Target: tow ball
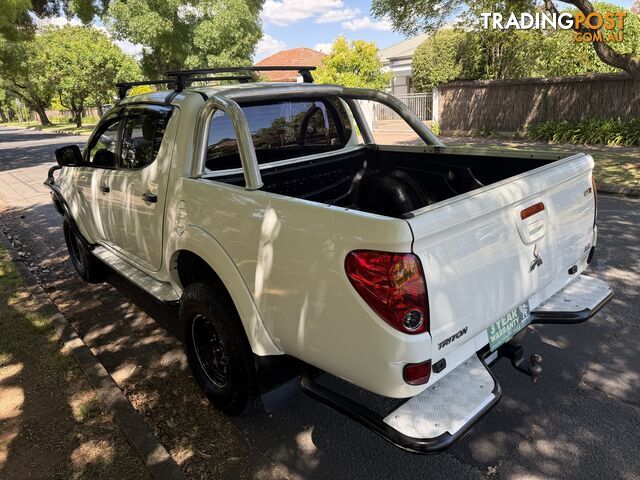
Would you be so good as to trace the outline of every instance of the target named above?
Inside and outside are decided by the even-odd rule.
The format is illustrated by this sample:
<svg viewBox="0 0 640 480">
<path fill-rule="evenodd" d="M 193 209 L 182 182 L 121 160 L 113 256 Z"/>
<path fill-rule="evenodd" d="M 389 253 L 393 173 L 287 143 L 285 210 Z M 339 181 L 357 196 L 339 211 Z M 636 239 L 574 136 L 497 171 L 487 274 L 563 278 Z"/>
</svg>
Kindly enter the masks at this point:
<svg viewBox="0 0 640 480">
<path fill-rule="evenodd" d="M 507 343 L 501 347 L 501 354 L 510 360 L 514 368 L 523 373 L 531 378 L 532 382 L 536 383 L 542 372 L 542 357 L 538 354 L 532 354 L 529 358 L 529 362 L 526 362 L 522 346 Z"/>
</svg>

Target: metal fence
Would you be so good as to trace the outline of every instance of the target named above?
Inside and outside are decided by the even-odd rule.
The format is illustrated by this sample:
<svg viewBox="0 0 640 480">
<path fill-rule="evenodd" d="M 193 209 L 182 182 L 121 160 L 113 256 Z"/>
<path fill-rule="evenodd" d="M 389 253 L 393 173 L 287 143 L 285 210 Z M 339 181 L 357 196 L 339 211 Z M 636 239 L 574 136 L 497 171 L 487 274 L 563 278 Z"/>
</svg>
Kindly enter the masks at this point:
<svg viewBox="0 0 640 480">
<path fill-rule="evenodd" d="M 406 94 L 394 95 L 400 100 L 407 105 L 418 118 L 424 122 L 433 120 L 433 98 L 432 93 L 416 93 L 412 94 Z M 373 126 L 374 130 L 387 131 L 392 131 L 403 130 L 407 128 L 406 123 L 391 109 L 377 102 L 373 106 Z"/>
</svg>

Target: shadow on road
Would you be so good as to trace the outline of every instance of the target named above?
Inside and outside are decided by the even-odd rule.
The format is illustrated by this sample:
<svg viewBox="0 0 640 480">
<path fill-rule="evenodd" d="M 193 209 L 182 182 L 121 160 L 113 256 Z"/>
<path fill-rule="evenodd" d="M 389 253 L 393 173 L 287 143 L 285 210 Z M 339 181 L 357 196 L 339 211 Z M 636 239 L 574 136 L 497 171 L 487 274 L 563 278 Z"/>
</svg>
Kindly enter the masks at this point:
<svg viewBox="0 0 640 480">
<path fill-rule="evenodd" d="M 82 147 L 87 140 L 86 136 L 61 136 L 57 134 L 52 134 L 15 128 L 0 127 L 0 172 L 36 166 L 45 163 L 55 162 L 55 149 L 65 145 L 76 144 Z"/>
</svg>

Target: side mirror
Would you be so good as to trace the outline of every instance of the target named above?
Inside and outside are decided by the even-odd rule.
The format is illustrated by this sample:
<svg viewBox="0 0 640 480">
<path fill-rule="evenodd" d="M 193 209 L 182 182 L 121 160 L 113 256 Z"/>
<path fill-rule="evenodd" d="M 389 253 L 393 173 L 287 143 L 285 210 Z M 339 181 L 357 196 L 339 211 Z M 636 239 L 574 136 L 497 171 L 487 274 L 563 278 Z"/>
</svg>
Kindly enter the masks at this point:
<svg viewBox="0 0 640 480">
<path fill-rule="evenodd" d="M 61 166 L 67 166 L 80 165 L 82 162 L 82 155 L 80 149 L 77 145 L 68 145 L 55 150 L 55 154 L 57 162 Z"/>
</svg>

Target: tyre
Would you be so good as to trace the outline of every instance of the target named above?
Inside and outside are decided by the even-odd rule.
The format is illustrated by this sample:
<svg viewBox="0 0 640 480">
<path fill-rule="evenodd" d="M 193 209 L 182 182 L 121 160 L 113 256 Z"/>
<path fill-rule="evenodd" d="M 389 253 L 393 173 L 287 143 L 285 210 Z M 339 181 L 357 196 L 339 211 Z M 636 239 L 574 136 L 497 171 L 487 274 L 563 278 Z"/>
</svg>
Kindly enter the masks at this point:
<svg viewBox="0 0 640 480">
<path fill-rule="evenodd" d="M 105 275 L 104 265 L 96 258 L 91 253 L 85 246 L 71 225 L 67 217 L 64 217 L 63 224 L 63 230 L 66 243 L 71 261 L 78 275 L 85 280 L 92 283 L 97 283 L 103 280 Z"/>
<path fill-rule="evenodd" d="M 212 404 L 220 410 L 229 415 L 237 416 L 252 408 L 255 404 L 257 388 L 256 374 L 251 350 L 242 325 L 234 306 L 224 290 L 208 283 L 198 282 L 187 286 L 184 290 L 181 299 L 179 317 L 184 329 L 185 348 L 190 367 L 197 382 Z"/>
</svg>

